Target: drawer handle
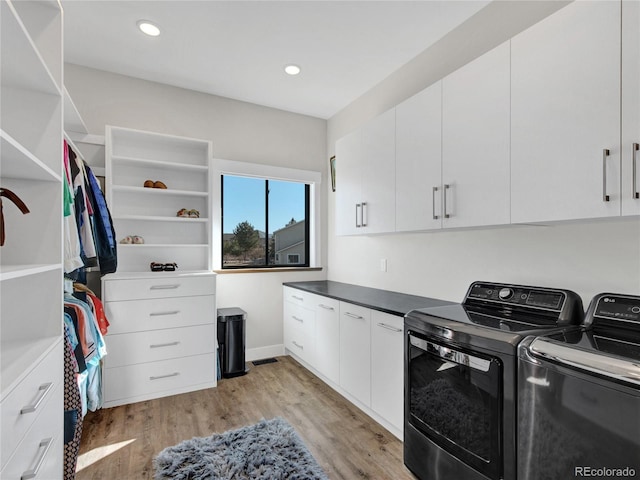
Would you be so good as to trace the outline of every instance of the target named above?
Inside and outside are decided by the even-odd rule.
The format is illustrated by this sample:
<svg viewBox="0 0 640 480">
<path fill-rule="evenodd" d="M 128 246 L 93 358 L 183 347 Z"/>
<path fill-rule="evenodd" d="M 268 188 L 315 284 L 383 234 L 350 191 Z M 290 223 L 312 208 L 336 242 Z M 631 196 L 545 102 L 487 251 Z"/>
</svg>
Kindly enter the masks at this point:
<svg viewBox="0 0 640 480">
<path fill-rule="evenodd" d="M 322 304 L 319 304 L 319 308 L 320 307 L 327 310 L 334 311 L 335 309 L 333 307 Z"/>
<path fill-rule="evenodd" d="M 181 312 L 178 310 L 175 311 L 157 312 L 153 312 L 148 315 L 151 316 L 162 316 L 175 315 Z"/>
<path fill-rule="evenodd" d="M 296 315 L 292 315 L 292 318 L 297 321 L 302 323 L 304 322 L 303 319 L 300 318 L 295 316 Z"/>
<path fill-rule="evenodd" d="M 293 344 L 297 347 L 303 350 L 304 349 L 303 345 L 298 344 L 296 341 L 292 341 Z"/>
<path fill-rule="evenodd" d="M 37 476 L 49 450 L 53 443 L 53 438 L 48 438 L 42 440 L 39 444 L 38 448 L 42 450 L 37 458 L 35 467 L 31 470 L 26 471 L 20 476 L 21 480 L 26 480 L 34 478 Z"/>
<path fill-rule="evenodd" d="M 345 312 L 345 315 L 352 318 L 357 319 L 364 319 L 364 317 L 348 312 Z"/>
<path fill-rule="evenodd" d="M 303 297 L 299 297 L 299 296 L 292 295 L 292 298 L 297 300 L 302 301 L 304 300 Z"/>
<path fill-rule="evenodd" d="M 152 381 L 160 379 L 174 377 L 179 375 L 179 372 L 175 372 L 170 374 L 157 376 L 151 376 L 148 378 Z"/>
<path fill-rule="evenodd" d="M 172 289 L 176 289 L 180 287 L 180 284 L 173 284 L 171 285 L 154 285 L 150 287 L 150 290 L 157 290 Z"/>
<path fill-rule="evenodd" d="M 394 332 L 402 332 L 402 329 L 399 329 L 395 327 L 391 326 L 381 322 L 377 324 L 378 326 Z"/>
<path fill-rule="evenodd" d="M 49 382 L 40 386 L 38 390 L 38 395 L 34 403 L 30 405 L 24 407 L 20 410 L 20 414 L 23 414 L 35 412 L 39 407 L 42 402 L 53 386 L 53 382 Z"/>
<path fill-rule="evenodd" d="M 173 346 L 179 345 L 180 343 L 179 341 L 175 341 L 173 342 L 161 344 L 156 344 L 150 345 L 150 348 L 159 348 Z"/>
</svg>

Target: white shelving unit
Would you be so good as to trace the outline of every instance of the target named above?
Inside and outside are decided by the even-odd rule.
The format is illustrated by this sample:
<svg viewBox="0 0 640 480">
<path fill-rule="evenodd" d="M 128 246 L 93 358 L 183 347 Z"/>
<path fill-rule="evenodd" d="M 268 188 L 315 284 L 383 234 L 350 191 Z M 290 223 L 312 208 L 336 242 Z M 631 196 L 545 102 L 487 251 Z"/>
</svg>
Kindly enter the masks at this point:
<svg viewBox="0 0 640 480">
<path fill-rule="evenodd" d="M 0 117 L 0 186 L 16 193 L 31 211 L 24 216 L 7 198 L 3 198 L 6 243 L 0 249 L 0 406 L 2 413 L 0 455 L 0 478 L 18 478 L 33 467 L 33 461 L 43 455 L 38 474 L 44 478 L 60 478 L 62 474 L 63 361 L 62 350 L 63 277 L 62 262 L 62 118 L 63 114 L 62 59 L 62 8 L 58 1 L 18 1 L 0 0 L 0 102 L 2 106 Z M 39 397 L 40 391 L 43 400 L 33 412 L 21 413 L 21 409 Z"/>
<path fill-rule="evenodd" d="M 210 141 L 161 134 L 111 126 L 107 126 L 105 138 L 106 151 L 107 200 L 110 205 L 118 242 L 128 235 L 137 235 L 144 238 L 144 244 L 118 244 L 119 261 L 118 272 L 148 272 L 150 262 L 177 263 L 180 272 L 211 270 L 211 229 L 210 198 L 212 146 Z M 178 217 L 177 212 L 182 209 L 199 211 L 199 218 Z M 162 181 L 168 189 L 148 188 L 143 186 L 146 180 Z"/>
</svg>

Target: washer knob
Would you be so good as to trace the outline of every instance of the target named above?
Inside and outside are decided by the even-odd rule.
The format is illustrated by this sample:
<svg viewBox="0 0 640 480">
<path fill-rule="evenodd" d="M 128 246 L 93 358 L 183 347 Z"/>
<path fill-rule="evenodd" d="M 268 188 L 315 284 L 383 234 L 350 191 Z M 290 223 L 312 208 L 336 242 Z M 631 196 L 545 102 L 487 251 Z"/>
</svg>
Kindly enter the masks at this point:
<svg viewBox="0 0 640 480">
<path fill-rule="evenodd" d="M 498 295 L 500 299 L 505 300 L 506 300 L 512 297 L 514 293 L 512 289 L 510 288 L 503 288 L 499 291 Z"/>
</svg>

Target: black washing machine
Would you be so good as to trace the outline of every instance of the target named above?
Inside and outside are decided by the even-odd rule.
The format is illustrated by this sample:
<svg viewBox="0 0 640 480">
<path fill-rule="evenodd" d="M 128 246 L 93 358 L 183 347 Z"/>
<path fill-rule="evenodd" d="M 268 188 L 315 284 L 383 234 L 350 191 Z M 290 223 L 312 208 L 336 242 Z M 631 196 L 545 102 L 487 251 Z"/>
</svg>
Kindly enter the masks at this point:
<svg viewBox="0 0 640 480">
<path fill-rule="evenodd" d="M 605 293 L 596 296 L 591 302 L 581 331 L 545 337 L 528 338 L 519 346 L 518 381 L 518 480 L 560 480 L 583 477 L 605 479 L 640 478 L 640 297 Z"/>
<path fill-rule="evenodd" d="M 405 396 L 404 463 L 419 479 L 468 480 L 515 480 L 517 467 L 516 440 L 517 346 L 525 337 L 577 329 L 585 316 L 580 296 L 569 290 L 483 282 L 474 282 L 469 288 L 462 304 L 414 310 L 405 315 Z"/>
</svg>

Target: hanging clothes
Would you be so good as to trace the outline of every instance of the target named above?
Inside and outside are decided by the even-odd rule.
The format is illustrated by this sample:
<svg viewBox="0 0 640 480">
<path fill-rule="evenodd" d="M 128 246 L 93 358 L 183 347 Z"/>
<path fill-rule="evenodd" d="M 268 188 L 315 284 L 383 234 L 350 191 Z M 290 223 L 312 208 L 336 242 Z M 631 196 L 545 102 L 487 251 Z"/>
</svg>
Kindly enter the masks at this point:
<svg viewBox="0 0 640 480">
<path fill-rule="evenodd" d="M 74 199 L 71 186 L 72 184 L 67 142 L 65 140 L 63 144 L 64 156 L 64 172 L 65 172 L 63 184 L 63 217 L 64 239 L 64 269 L 65 273 L 70 273 L 84 266 L 81 256 L 81 249 L 79 236 L 75 214 Z"/>
<path fill-rule="evenodd" d="M 77 224 L 82 252 L 82 256 L 85 266 L 93 266 L 97 265 L 97 256 L 95 247 L 93 227 L 91 219 L 93 212 L 86 192 L 87 178 L 84 163 L 68 145 L 68 151 L 70 168 L 74 193 L 75 211 Z"/>
<path fill-rule="evenodd" d="M 82 406 L 80 391 L 77 379 L 78 371 L 78 365 L 75 358 L 72 345 L 74 341 L 78 343 L 72 323 L 69 329 L 69 323 L 65 322 L 64 369 L 64 452 L 63 475 L 63 480 L 71 480 L 75 479 L 76 467 L 80 444 L 83 423 Z"/>
</svg>

